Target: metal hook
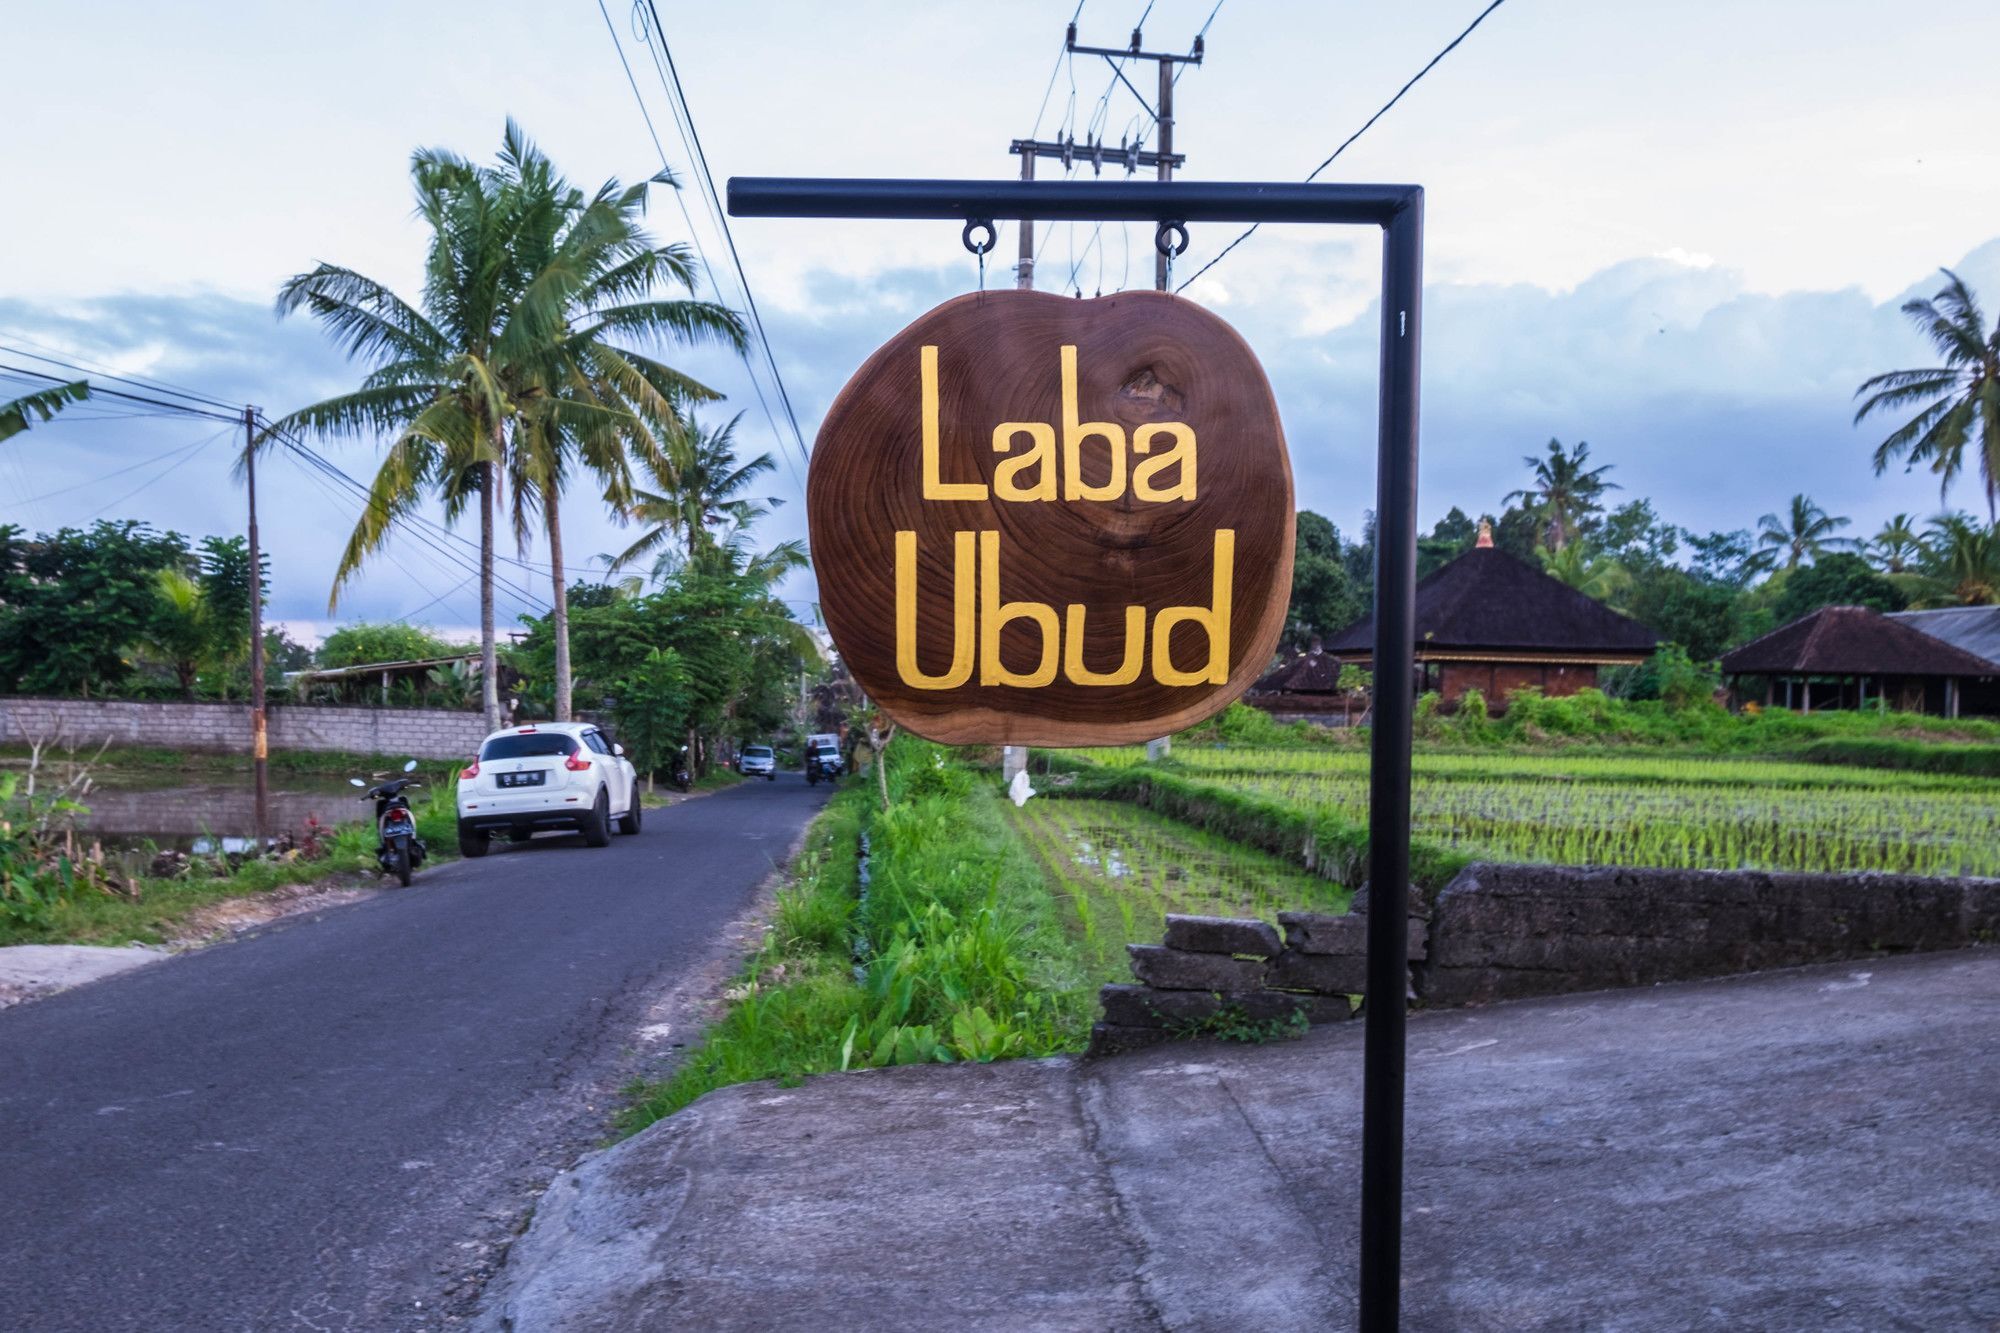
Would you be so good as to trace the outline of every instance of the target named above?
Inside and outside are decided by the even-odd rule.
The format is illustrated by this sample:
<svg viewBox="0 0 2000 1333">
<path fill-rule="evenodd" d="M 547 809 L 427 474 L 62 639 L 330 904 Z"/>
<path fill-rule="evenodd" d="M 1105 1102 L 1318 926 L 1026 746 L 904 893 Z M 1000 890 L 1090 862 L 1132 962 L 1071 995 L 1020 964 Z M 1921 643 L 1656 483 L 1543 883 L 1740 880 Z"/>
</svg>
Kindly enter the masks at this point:
<svg viewBox="0 0 2000 1333">
<path fill-rule="evenodd" d="M 994 249 L 997 244 L 997 232 L 991 220 L 975 219 L 967 220 L 962 233 L 962 242 L 968 251 L 978 256 L 982 256 Z M 986 233 L 983 243 L 975 243 L 973 237 L 975 230 L 982 230 Z"/>
<path fill-rule="evenodd" d="M 1187 229 L 1184 223 L 1177 221 L 1163 221 L 1158 224 L 1156 232 L 1155 243 L 1158 252 L 1171 258 L 1184 254 L 1190 243 Z M 1170 244 L 1168 238 L 1172 234 L 1178 234 L 1178 244 Z"/>
</svg>

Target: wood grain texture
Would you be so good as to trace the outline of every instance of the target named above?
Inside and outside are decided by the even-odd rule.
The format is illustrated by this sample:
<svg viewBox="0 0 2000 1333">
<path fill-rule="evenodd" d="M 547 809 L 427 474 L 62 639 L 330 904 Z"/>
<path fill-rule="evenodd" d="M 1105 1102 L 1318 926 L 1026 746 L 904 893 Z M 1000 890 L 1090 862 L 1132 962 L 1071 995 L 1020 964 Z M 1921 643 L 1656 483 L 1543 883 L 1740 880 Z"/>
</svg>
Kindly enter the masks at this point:
<svg viewBox="0 0 2000 1333">
<path fill-rule="evenodd" d="M 1175 296 L 1142 290 L 1087 300 L 1008 290 L 963 295 L 923 315 L 869 358 L 837 397 L 819 433 L 808 479 L 808 519 L 822 610 L 835 644 L 860 686 L 901 724 L 938 742 L 1060 746 L 1123 743 L 1170 733 L 1210 717 L 1240 695 L 1267 666 L 1284 622 L 1292 574 L 1294 531 L 1292 480 L 1274 396 L 1255 356 L 1234 330 L 1208 311 Z M 1066 674 L 1067 623 L 1054 681 L 1039 687 L 981 684 L 976 641 L 972 678 L 948 689 L 913 689 L 897 670 L 896 532 L 915 532 L 917 666 L 932 676 L 947 676 L 954 654 L 954 536 L 960 532 L 997 533 L 1000 601 L 1046 603 L 1063 622 L 1070 604 L 1084 607 L 1083 668 L 1115 674 L 1125 656 L 1127 606 L 1144 607 L 1147 644 L 1139 679 L 1124 685 L 1079 685 Z M 1005 501 L 992 494 L 997 467 L 1027 452 L 1029 437 L 1015 436 L 1011 453 L 995 452 L 994 428 L 1002 422 L 1046 423 L 1054 429 L 1060 480 L 1064 423 L 1060 349 L 1075 346 L 1079 419 L 1115 423 L 1126 433 L 1126 487 L 1114 500 Z M 1168 686 L 1153 677 L 1152 625 L 1161 608 L 1211 605 L 1217 531 L 1236 534 L 1225 682 Z M 1196 437 L 1196 498 L 1148 502 L 1133 494 L 1134 432 L 1150 423 L 1185 422 Z M 939 480 L 986 487 L 982 500 L 925 500 L 919 363 L 925 346 L 937 347 Z M 1010 672 L 1032 672 L 1043 636 L 1032 623 L 1014 620 L 999 633 L 1000 657 Z M 1206 635 L 1198 624 L 1178 623 L 1171 630 L 1170 655 L 1183 671 L 1208 659 Z M 1104 487 L 1113 473 L 1109 446 L 1093 439 L 1080 450 L 1083 485 Z M 1178 474 L 1167 469 L 1155 481 L 1169 489 Z"/>
</svg>

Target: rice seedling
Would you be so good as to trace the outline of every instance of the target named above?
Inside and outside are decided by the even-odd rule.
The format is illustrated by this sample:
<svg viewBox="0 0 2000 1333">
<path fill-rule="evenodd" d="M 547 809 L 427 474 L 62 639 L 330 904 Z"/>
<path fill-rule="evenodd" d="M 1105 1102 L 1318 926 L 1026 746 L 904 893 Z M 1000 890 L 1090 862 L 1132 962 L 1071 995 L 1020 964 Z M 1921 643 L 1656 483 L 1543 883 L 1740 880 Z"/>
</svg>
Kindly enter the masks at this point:
<svg viewBox="0 0 2000 1333">
<path fill-rule="evenodd" d="M 1042 860 L 1059 898 L 1072 908 L 1070 932 L 1100 982 L 1129 979 L 1125 944 L 1159 942 L 1168 912 L 1250 917 L 1274 921 L 1279 910 L 1345 911 L 1350 891 L 1265 854 L 1116 801 L 1035 800 L 1014 815 L 1015 825 Z"/>
</svg>

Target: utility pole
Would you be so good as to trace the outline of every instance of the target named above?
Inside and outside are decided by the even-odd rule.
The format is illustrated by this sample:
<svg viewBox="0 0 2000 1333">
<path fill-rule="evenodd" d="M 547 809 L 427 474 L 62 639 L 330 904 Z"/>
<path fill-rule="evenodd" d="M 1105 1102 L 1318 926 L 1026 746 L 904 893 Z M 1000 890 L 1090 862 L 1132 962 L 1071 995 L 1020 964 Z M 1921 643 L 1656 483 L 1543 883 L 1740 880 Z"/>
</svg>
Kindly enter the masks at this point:
<svg viewBox="0 0 2000 1333">
<path fill-rule="evenodd" d="M 1082 163 L 1090 164 L 1094 174 L 1100 175 L 1105 165 L 1122 166 L 1128 175 L 1144 168 L 1157 167 L 1163 174 L 1184 163 L 1183 156 L 1140 149 L 1137 143 L 1122 143 L 1114 149 L 1099 141 L 1087 141 L 1080 146 L 1073 137 L 1047 141 L 1032 139 L 1011 141 L 1009 152 L 1022 158 L 1021 180 L 1035 180 L 1035 164 L 1038 156 L 1060 160 L 1066 168 Z M 1020 246 L 1017 267 L 1017 287 L 1025 290 L 1033 288 L 1034 250 L 1032 219 L 1019 222 Z"/>
<path fill-rule="evenodd" d="M 1101 55 L 1112 67 L 1114 76 L 1125 85 L 1154 119 L 1159 129 L 1158 153 L 1150 154 L 1161 182 L 1170 182 L 1174 168 L 1184 160 L 1173 152 L 1173 88 L 1177 64 L 1202 64 L 1205 45 L 1203 36 L 1196 36 L 1188 53 L 1147 52 L 1142 49 L 1142 30 L 1133 29 L 1128 49 L 1123 50 L 1079 45 L 1076 40 L 1076 26 L 1073 22 L 1068 29 L 1066 49 L 1070 54 Z M 1157 66 L 1157 106 L 1147 106 L 1144 97 L 1123 72 L 1122 63 L 1127 60 L 1152 60 Z M 1156 255 L 1155 290 L 1167 291 L 1169 256 L 1160 251 Z"/>
<path fill-rule="evenodd" d="M 248 553 L 252 580 L 250 618 L 250 678 L 254 787 L 254 827 L 256 851 L 261 854 L 267 845 L 268 753 L 265 695 L 265 658 L 263 636 L 263 589 L 260 542 L 256 509 L 255 446 L 257 407 L 246 405 L 243 412 L 245 435 L 245 469 L 248 497 Z"/>
</svg>

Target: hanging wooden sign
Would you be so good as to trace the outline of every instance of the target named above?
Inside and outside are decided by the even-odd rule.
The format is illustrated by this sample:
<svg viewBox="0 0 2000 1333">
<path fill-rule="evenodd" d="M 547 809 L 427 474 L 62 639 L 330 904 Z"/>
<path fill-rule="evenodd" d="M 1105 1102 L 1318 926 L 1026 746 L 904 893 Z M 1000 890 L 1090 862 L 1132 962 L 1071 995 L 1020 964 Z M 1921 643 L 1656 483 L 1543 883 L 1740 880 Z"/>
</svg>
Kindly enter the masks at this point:
<svg viewBox="0 0 2000 1333">
<path fill-rule="evenodd" d="M 1007 289 L 958 297 L 925 314 L 873 354 L 837 397 L 819 433 L 807 483 L 810 537 L 823 615 L 836 647 L 861 688 L 903 726 L 939 742 L 1071 746 L 1141 741 L 1194 725 L 1238 698 L 1267 666 L 1287 614 L 1294 547 L 1292 480 L 1274 397 L 1256 358 L 1235 331 L 1207 310 L 1162 292 L 1126 292 L 1090 300 Z"/>
</svg>

